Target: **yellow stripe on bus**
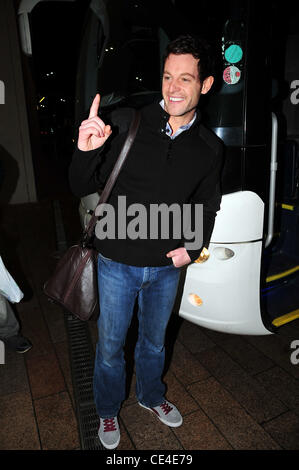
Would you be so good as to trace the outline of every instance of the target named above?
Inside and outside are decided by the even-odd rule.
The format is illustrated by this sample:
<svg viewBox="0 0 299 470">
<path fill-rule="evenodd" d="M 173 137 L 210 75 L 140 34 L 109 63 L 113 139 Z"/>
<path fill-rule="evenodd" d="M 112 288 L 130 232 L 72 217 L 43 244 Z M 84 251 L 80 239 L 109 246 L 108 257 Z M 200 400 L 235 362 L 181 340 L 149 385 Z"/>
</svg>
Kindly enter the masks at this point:
<svg viewBox="0 0 299 470">
<path fill-rule="evenodd" d="M 293 311 L 279 317 L 274 320 L 273 320 L 272 324 L 277 327 L 281 326 L 294 320 L 298 318 L 299 318 L 299 309 Z"/>
<path fill-rule="evenodd" d="M 285 277 L 299 270 L 299 266 L 296 266 L 286 271 L 267 277 L 266 280 L 267 283 L 272 281 L 275 280 L 279 279 L 283 277 Z"/>
<path fill-rule="evenodd" d="M 294 206 L 292 205 L 285 204 L 281 204 L 282 208 L 285 209 L 293 211 L 294 210 Z"/>
</svg>

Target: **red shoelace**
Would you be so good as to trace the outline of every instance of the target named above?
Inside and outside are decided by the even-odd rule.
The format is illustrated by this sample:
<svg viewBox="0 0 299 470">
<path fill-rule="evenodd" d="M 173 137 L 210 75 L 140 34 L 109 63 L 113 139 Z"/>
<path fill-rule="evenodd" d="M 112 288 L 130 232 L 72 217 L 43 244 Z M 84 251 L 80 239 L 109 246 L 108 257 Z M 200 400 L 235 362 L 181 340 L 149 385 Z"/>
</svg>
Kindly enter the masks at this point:
<svg viewBox="0 0 299 470">
<path fill-rule="evenodd" d="M 165 402 L 161 404 L 161 407 L 163 411 L 166 415 L 173 409 L 167 402 Z"/>
<path fill-rule="evenodd" d="M 107 418 L 103 420 L 104 424 L 104 432 L 115 431 L 117 430 L 115 424 L 114 418 Z"/>
</svg>

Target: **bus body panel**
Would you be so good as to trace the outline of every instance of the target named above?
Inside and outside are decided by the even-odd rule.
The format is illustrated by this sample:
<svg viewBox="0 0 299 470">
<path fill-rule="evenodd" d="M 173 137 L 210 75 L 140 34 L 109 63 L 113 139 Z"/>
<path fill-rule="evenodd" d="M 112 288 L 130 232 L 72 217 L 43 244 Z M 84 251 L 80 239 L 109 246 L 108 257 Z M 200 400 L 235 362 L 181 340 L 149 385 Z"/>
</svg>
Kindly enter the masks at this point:
<svg viewBox="0 0 299 470">
<path fill-rule="evenodd" d="M 252 335 L 266 335 L 272 333 L 263 325 L 260 302 L 260 281 L 264 204 L 257 194 L 249 191 L 244 191 L 223 196 L 220 210 L 217 216 L 209 248 L 210 255 L 207 261 L 190 265 L 187 270 L 183 294 L 179 311 L 180 316 L 194 323 L 207 328 L 228 333 Z"/>
</svg>

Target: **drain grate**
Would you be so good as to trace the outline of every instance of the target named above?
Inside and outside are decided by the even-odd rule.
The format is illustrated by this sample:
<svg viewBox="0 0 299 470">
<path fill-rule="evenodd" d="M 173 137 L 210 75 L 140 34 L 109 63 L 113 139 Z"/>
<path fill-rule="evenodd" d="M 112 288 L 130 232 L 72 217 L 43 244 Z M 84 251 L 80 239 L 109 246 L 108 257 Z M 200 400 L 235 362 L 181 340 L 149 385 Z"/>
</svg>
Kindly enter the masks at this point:
<svg viewBox="0 0 299 470">
<path fill-rule="evenodd" d="M 68 336 L 70 361 L 74 394 L 81 445 L 81 449 L 86 450 L 103 450 L 97 434 L 99 421 L 93 398 L 93 381 L 94 359 L 94 354 L 87 322 L 84 322 L 69 314 L 65 314 L 65 320 L 66 328 Z"/>
<path fill-rule="evenodd" d="M 81 449 L 86 450 L 103 450 L 97 434 L 99 419 L 96 410 L 93 398 L 93 383 L 94 353 L 87 322 L 82 321 L 70 314 L 65 314 L 65 324 L 68 337 L 70 362 L 77 418 L 80 437 Z M 59 200 L 54 200 L 53 207 L 57 240 L 57 249 L 60 254 L 67 249 L 67 243 L 60 202 Z"/>
</svg>

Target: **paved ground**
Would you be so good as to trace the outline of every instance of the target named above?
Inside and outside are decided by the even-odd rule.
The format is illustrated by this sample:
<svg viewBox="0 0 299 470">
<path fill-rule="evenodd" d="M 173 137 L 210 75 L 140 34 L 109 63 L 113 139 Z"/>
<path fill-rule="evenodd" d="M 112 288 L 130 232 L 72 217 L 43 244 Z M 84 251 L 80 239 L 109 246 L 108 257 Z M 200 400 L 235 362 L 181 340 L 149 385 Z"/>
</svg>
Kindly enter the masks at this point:
<svg viewBox="0 0 299 470">
<path fill-rule="evenodd" d="M 165 379 L 168 388 L 167 397 L 177 405 L 185 418 L 181 428 L 171 429 L 158 422 L 150 413 L 137 405 L 134 393 L 134 372 L 130 377 L 130 389 L 119 416 L 122 435 L 118 450 L 178 450 L 182 449 L 195 450 L 209 449 L 218 450 L 266 450 L 299 450 L 299 365 L 293 365 L 290 360 L 291 350 L 290 345 L 293 340 L 299 340 L 299 324 L 294 322 L 285 327 L 282 336 L 272 335 L 261 337 L 226 335 L 203 329 L 174 316 L 169 326 L 167 341 L 167 367 Z M 9 207 L 1 210 L 1 230 L 5 248 L 0 251 L 9 261 L 9 267 L 26 294 L 26 299 L 16 306 L 24 334 L 30 338 L 33 344 L 32 350 L 23 356 L 7 351 L 5 365 L 0 365 L 0 449 L 27 450 L 43 449 L 60 450 L 80 449 L 80 445 L 69 363 L 67 336 L 61 310 L 47 301 L 42 292 L 42 285 L 55 265 L 56 239 L 52 202 L 46 200 L 37 204 L 28 204 Z M 77 202 L 70 198 L 64 198 L 61 204 L 68 243 L 76 240 L 80 230 L 77 212 Z M 95 322 L 89 324 L 94 345 L 97 335 Z M 133 326 L 129 338 L 134 338 L 135 332 Z M 126 353 L 130 359 L 132 351 L 130 347 Z"/>
</svg>

